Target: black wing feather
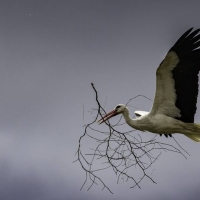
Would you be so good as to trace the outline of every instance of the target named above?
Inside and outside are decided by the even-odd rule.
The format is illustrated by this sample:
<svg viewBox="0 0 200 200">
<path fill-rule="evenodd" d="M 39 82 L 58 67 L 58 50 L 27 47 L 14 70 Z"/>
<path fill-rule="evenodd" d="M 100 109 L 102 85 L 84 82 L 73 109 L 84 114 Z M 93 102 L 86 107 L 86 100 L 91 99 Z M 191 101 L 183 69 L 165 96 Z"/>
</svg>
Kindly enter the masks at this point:
<svg viewBox="0 0 200 200">
<path fill-rule="evenodd" d="M 179 59 L 179 62 L 176 67 L 172 70 L 173 78 L 175 82 L 175 88 L 177 97 L 176 102 L 176 107 L 180 109 L 181 113 L 181 117 L 176 117 L 176 119 L 178 119 L 184 122 L 191 123 L 195 122 L 194 121 L 194 116 L 196 112 L 196 107 L 198 92 L 198 76 L 200 69 L 200 49 L 198 49 L 200 46 L 200 35 L 197 35 L 200 30 L 200 29 L 198 29 L 192 32 L 192 28 L 191 28 L 183 34 L 175 44 L 170 50 L 176 53 Z"/>
<path fill-rule="evenodd" d="M 192 30 L 194 28 L 191 28 L 183 34 L 177 41 L 172 48 L 175 47 L 179 46 L 185 39 Z"/>
</svg>

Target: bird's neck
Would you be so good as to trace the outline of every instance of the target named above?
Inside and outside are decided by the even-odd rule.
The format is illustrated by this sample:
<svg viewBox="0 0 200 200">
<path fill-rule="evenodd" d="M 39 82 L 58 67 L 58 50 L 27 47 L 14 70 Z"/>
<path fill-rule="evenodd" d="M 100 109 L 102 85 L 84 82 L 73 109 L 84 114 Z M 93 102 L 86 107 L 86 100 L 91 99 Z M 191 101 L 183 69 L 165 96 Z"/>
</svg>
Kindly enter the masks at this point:
<svg viewBox="0 0 200 200">
<path fill-rule="evenodd" d="M 136 129 L 138 129 L 137 120 L 133 119 L 130 118 L 128 107 L 127 109 L 126 107 L 123 113 L 124 118 L 127 124 L 133 128 Z"/>
</svg>

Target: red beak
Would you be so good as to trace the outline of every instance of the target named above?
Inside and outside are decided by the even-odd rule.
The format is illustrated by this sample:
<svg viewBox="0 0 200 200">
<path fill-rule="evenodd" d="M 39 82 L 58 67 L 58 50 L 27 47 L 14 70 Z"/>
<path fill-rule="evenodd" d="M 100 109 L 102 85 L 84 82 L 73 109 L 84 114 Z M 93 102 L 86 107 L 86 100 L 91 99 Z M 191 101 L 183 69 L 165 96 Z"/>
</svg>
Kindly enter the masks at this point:
<svg viewBox="0 0 200 200">
<path fill-rule="evenodd" d="M 116 110 L 114 110 L 110 112 L 103 117 L 98 121 L 98 124 L 101 124 L 111 118 L 117 115 L 118 114 Z"/>
</svg>

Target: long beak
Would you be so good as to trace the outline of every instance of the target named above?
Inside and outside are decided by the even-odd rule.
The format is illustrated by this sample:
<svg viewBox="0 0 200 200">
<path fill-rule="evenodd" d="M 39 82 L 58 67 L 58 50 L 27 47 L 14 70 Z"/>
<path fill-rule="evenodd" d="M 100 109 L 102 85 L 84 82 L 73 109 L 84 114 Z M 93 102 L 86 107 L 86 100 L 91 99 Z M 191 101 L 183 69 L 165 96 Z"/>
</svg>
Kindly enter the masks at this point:
<svg viewBox="0 0 200 200">
<path fill-rule="evenodd" d="M 98 122 L 99 125 L 111 118 L 117 115 L 118 114 L 116 110 L 114 110 L 110 112 L 100 119 Z"/>
</svg>

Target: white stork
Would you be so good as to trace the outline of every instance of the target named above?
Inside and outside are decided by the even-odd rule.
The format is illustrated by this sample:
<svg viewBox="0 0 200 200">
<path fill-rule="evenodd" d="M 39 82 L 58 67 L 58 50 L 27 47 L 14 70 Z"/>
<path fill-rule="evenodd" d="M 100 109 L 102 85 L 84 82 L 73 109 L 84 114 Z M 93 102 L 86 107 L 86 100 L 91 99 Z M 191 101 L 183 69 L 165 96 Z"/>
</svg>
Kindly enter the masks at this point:
<svg viewBox="0 0 200 200">
<path fill-rule="evenodd" d="M 183 134 L 196 142 L 200 142 L 200 124 L 194 123 L 194 116 L 196 112 L 196 107 L 198 92 L 198 76 L 200 69 L 200 38 L 199 29 L 192 31 L 193 27 L 183 34 L 169 51 L 165 58 L 157 69 L 156 74 L 156 92 L 152 108 L 150 112 L 142 111 L 135 111 L 137 118 L 132 120 L 129 115 L 129 111 L 126 105 L 120 104 L 116 106 L 114 110 L 105 115 L 103 118 L 98 121 L 99 125 L 114 116 L 121 114 L 123 115 L 127 124 L 135 129 L 142 131 L 148 131 L 154 133 L 171 137 L 171 134 L 178 133 Z"/>
</svg>

